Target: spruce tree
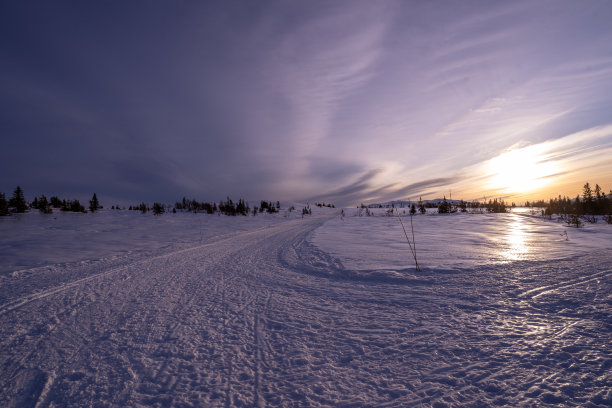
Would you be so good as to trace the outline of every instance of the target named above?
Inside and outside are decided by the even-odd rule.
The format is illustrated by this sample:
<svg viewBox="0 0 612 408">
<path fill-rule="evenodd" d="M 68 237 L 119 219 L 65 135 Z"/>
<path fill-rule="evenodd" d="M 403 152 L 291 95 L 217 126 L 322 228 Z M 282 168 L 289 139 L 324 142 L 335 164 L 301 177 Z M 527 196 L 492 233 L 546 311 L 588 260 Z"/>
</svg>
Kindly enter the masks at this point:
<svg viewBox="0 0 612 408">
<path fill-rule="evenodd" d="M 160 215 L 164 213 L 165 211 L 164 205 L 156 202 L 153 205 L 153 214 L 156 215 Z"/>
<path fill-rule="evenodd" d="M 62 203 L 60 199 L 56 196 L 52 196 L 50 199 L 50 203 L 52 207 L 56 208 L 60 208 L 62 207 Z"/>
<path fill-rule="evenodd" d="M 584 203 L 583 201 L 584 213 L 587 214 L 592 214 L 593 212 L 593 203 L 594 205 L 593 197 L 593 193 L 591 189 L 590 185 L 588 182 L 584 185 L 583 190 L 583 195 Z"/>
<path fill-rule="evenodd" d="M 450 213 L 451 209 L 451 207 L 444 195 L 443 202 L 439 204 L 438 209 L 438 213 Z"/>
<path fill-rule="evenodd" d="M 606 194 L 602 195 L 602 191 L 600 186 L 597 183 L 594 190 L 595 198 L 594 209 L 593 213 L 595 214 L 599 214 L 603 215 L 603 209 L 604 205 L 605 195 Z"/>
<path fill-rule="evenodd" d="M 421 197 L 419 199 L 418 208 L 419 206 L 419 211 L 421 214 L 425 214 L 426 212 L 425 206 L 423 205 Z"/>
<path fill-rule="evenodd" d="M 24 194 L 20 186 L 17 186 L 9 203 L 9 206 L 14 209 L 15 213 L 22 213 L 26 211 L 28 207 L 25 199 Z"/>
<path fill-rule="evenodd" d="M 96 193 L 94 193 L 92 199 L 88 202 L 90 203 L 89 208 L 91 212 L 93 212 L 97 211 L 100 207 L 98 199 Z"/>
</svg>

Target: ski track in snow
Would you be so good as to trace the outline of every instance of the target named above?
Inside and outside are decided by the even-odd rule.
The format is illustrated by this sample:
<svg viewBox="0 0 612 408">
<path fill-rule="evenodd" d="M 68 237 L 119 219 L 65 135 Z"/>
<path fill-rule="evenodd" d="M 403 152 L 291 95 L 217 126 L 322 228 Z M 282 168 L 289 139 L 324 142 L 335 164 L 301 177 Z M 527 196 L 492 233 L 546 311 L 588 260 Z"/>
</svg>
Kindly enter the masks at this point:
<svg viewBox="0 0 612 408">
<path fill-rule="evenodd" d="M 352 271 L 310 242 L 311 233 L 326 222 L 329 216 L 314 216 L 221 237 L 188 248 L 52 267 L 41 267 L 4 277 L 0 282 L 0 407 L 96 406 L 258 406 L 612 406 L 612 268 L 612 253 L 603 251 L 552 262 L 526 261 L 456 270 Z"/>
</svg>

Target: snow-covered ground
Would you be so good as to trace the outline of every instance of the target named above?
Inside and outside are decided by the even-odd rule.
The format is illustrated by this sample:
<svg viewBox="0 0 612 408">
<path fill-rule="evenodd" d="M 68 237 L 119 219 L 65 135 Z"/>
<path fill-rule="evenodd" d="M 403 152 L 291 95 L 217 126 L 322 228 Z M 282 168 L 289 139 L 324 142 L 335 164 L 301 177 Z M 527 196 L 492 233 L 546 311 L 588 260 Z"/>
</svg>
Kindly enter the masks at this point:
<svg viewBox="0 0 612 408">
<path fill-rule="evenodd" d="M 0 260 L 0 274 L 39 266 L 60 264 L 78 261 L 98 260 L 102 258 L 117 257 L 143 252 L 178 249 L 223 235 L 268 226 L 278 222 L 279 218 L 299 216 L 298 211 L 288 212 L 284 210 L 278 214 L 259 214 L 254 217 L 233 217 L 188 213 L 165 214 L 157 217 L 150 212 L 142 214 L 138 211 L 116 210 L 102 210 L 96 213 L 81 214 L 54 210 L 54 214 L 46 215 L 37 211 L 0 218 Z"/>
<path fill-rule="evenodd" d="M 416 214 L 412 219 L 418 259 L 426 267 L 437 269 L 471 268 L 481 265 L 494 265 L 521 261 L 552 260 L 580 256 L 593 251 L 612 249 L 612 226 L 601 220 L 595 224 L 585 223 L 583 228 L 570 227 L 560 219 L 549 220 L 533 214 L 528 210 L 520 208 L 507 214 L 470 213 L 438 214 L 432 211 L 425 216 Z M 384 216 L 388 209 L 369 209 L 375 216 L 358 216 L 359 209 L 345 209 L 345 218 L 337 217 L 315 232 L 313 242 L 322 249 L 337 257 L 341 258 L 345 267 L 351 270 L 403 270 L 414 265 L 402 227 L 397 216 Z M 402 219 L 410 240 L 412 241 L 411 221 L 409 215 L 403 215 Z"/>
<path fill-rule="evenodd" d="M 224 217 L 188 214 L 142 215 L 126 211 L 44 216 L 34 213 L 0 219 L 0 406 L 437 406 L 610 406 L 612 402 L 612 226 L 599 223 L 579 230 L 526 214 L 464 214 L 416 216 L 413 220 L 420 271 L 416 271 L 397 217 L 354 217 L 354 208 L 342 219 L 338 210 L 313 208 L 313 216 Z"/>
</svg>

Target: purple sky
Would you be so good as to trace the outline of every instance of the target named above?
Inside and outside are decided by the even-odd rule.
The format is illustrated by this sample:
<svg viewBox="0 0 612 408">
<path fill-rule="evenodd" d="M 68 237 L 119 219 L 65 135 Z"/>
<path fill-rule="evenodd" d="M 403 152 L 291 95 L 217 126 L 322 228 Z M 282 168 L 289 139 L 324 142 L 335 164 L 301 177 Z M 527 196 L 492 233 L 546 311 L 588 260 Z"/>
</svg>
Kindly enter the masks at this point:
<svg viewBox="0 0 612 408">
<path fill-rule="evenodd" d="M 10 194 L 19 183 L 30 200 L 35 193 L 87 199 L 95 190 L 103 203 L 149 201 L 171 202 L 184 196 L 214 201 L 228 196 L 247 199 L 324 200 L 346 205 L 394 199 L 436 198 L 452 192 L 454 198 L 473 199 L 492 195 L 524 198 L 537 193 L 545 198 L 560 193 L 574 196 L 587 179 L 608 191 L 612 184 L 612 1 L 367 1 L 352 1 L 94 2 L 5 1 L 0 4 L 0 191 Z M 509 178 L 507 166 L 524 169 Z M 509 151 L 512 162 L 501 166 L 503 159 Z"/>
</svg>

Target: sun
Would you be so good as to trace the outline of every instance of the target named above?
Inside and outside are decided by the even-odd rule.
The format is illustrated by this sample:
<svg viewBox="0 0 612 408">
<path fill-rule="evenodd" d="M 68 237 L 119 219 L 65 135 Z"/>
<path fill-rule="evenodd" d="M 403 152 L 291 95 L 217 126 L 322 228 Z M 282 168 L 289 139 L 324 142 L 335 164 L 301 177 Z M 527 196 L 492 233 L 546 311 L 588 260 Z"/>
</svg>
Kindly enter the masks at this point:
<svg viewBox="0 0 612 408">
<path fill-rule="evenodd" d="M 507 193 L 528 193 L 544 187 L 551 182 L 551 177 L 558 172 L 558 166 L 554 161 L 548 160 L 547 157 L 537 150 L 536 146 L 531 146 L 507 151 L 489 160 L 487 164 L 487 173 L 489 180 L 489 187 Z"/>
</svg>

